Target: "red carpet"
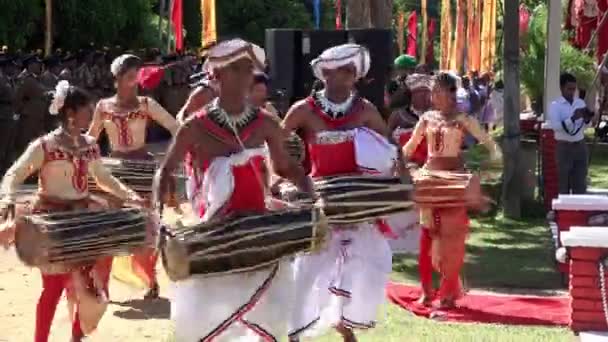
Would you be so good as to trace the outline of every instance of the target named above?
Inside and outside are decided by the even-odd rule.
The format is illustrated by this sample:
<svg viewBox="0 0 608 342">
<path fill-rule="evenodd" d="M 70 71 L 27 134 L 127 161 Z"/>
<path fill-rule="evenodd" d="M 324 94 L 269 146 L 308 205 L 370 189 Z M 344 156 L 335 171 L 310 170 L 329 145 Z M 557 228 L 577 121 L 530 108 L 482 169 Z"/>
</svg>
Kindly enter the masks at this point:
<svg viewBox="0 0 608 342">
<path fill-rule="evenodd" d="M 569 322 L 569 298 L 565 296 L 561 297 L 520 296 L 512 295 L 501 295 L 472 291 L 456 303 L 458 307 L 453 309 L 440 311 L 419 305 L 416 301 L 422 292 L 415 286 L 394 283 L 390 283 L 387 287 L 387 296 L 391 302 L 419 316 L 428 317 L 432 314 L 439 315 L 442 321 L 489 323 L 517 325 L 551 325 L 566 326 Z"/>
</svg>

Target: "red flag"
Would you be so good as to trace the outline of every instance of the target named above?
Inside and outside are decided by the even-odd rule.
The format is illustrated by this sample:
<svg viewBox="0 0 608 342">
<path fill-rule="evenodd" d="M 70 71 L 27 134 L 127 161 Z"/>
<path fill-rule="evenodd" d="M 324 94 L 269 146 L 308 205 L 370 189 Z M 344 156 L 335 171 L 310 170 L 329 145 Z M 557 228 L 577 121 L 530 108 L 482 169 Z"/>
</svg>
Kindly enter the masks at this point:
<svg viewBox="0 0 608 342">
<path fill-rule="evenodd" d="M 343 28 L 342 23 L 342 19 L 341 15 L 342 11 L 341 0 L 336 0 L 335 5 L 335 22 L 336 28 L 337 30 L 341 30 Z"/>
<path fill-rule="evenodd" d="M 410 15 L 408 22 L 408 30 L 407 47 L 406 54 L 415 57 L 417 56 L 417 15 L 415 10 Z"/>
<path fill-rule="evenodd" d="M 143 88 L 149 90 L 155 89 L 160 83 L 164 77 L 164 72 L 165 68 L 161 66 L 153 65 L 148 65 L 150 66 L 145 66 L 141 68 L 138 72 L 137 79 L 139 85 Z"/>
<path fill-rule="evenodd" d="M 175 47 L 177 51 L 183 50 L 183 4 L 182 0 L 174 0 L 173 3 L 172 14 L 172 18 L 171 18 L 174 30 L 175 36 Z"/>
<path fill-rule="evenodd" d="M 527 33 L 529 27 L 530 17 L 530 13 L 527 8 L 523 3 L 519 8 L 519 29 L 520 37 L 525 36 Z"/>
<path fill-rule="evenodd" d="M 428 26 L 428 32 L 427 42 L 428 40 L 425 62 L 430 65 L 434 60 L 434 37 L 436 26 L 436 19 L 432 18 L 429 23 Z"/>
</svg>

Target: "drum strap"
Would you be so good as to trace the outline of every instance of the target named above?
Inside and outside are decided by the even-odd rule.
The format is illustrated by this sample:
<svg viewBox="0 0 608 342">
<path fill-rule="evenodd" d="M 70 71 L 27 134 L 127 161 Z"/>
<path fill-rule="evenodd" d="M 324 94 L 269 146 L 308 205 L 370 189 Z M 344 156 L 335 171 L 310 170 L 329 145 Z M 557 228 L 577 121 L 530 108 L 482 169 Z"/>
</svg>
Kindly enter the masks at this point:
<svg viewBox="0 0 608 342">
<path fill-rule="evenodd" d="M 265 342 L 276 342 L 278 341 L 274 336 L 258 325 L 252 322 L 247 321 L 244 316 L 249 312 L 254 309 L 271 285 L 277 273 L 280 266 L 277 264 L 272 270 L 262 284 L 254 293 L 246 303 L 245 303 L 230 316 L 220 324 L 210 333 L 205 337 L 200 340 L 200 342 L 212 342 L 228 329 L 235 323 L 239 323 L 256 333 Z"/>
</svg>

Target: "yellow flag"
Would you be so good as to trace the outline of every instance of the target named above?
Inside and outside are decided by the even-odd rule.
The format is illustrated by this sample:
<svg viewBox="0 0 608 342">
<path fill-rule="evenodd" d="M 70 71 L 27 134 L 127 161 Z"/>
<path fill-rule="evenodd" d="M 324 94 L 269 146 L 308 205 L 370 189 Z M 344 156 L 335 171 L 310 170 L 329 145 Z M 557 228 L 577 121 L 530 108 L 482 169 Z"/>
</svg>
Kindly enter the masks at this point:
<svg viewBox="0 0 608 342">
<path fill-rule="evenodd" d="M 452 23 L 451 8 L 451 4 L 450 0 L 442 0 L 441 15 L 440 47 L 441 58 L 440 59 L 440 68 L 443 70 L 448 70 L 450 65 L 450 55 L 452 43 Z"/>
<path fill-rule="evenodd" d="M 463 59 L 464 55 L 463 52 L 465 49 L 465 39 L 466 41 L 465 32 L 465 12 L 466 10 L 464 0 L 456 0 L 456 26 L 454 34 L 454 40 L 451 51 L 450 56 L 450 70 L 457 72 L 460 72 L 463 65 Z"/>
<path fill-rule="evenodd" d="M 201 0 L 202 26 L 202 47 L 209 46 L 217 41 L 216 14 L 216 9 L 215 0 Z"/>
<path fill-rule="evenodd" d="M 432 41 L 427 43 L 428 35 L 428 25 L 427 4 L 427 0 L 422 0 L 421 3 L 422 26 L 422 33 L 421 38 L 422 42 L 421 45 L 421 52 L 419 53 L 421 62 L 423 64 L 430 61 L 426 61 L 427 44 L 432 44 Z"/>
<path fill-rule="evenodd" d="M 496 53 L 496 27 L 497 5 L 497 0 L 487 0 L 483 4 L 482 31 L 481 36 L 481 61 L 480 72 L 488 72 L 492 71 Z"/>
</svg>

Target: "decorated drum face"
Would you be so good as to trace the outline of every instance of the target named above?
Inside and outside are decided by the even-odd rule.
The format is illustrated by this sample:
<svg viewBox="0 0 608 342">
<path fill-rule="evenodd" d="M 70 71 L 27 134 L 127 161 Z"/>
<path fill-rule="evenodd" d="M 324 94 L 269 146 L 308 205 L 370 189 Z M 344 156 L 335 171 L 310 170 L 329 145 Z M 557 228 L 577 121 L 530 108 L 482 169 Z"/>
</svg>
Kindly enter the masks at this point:
<svg viewBox="0 0 608 342">
<path fill-rule="evenodd" d="M 321 245 L 324 240 L 326 225 L 320 224 L 317 215 L 309 209 L 300 209 L 275 212 L 252 216 L 235 217 L 220 221 L 215 221 L 177 229 L 173 232 L 174 236 L 169 239 L 161 250 L 164 267 L 170 278 L 175 281 L 184 279 L 193 274 L 213 276 L 251 271 L 272 265 L 284 258 L 298 253 L 310 251 Z"/>
<path fill-rule="evenodd" d="M 153 238 L 148 230 L 151 222 L 142 210 L 131 208 L 126 208 L 115 210 L 79 210 L 46 214 L 22 216 L 18 219 L 15 240 L 17 254 L 22 262 L 27 265 L 44 268 L 49 266 L 68 265 L 91 262 L 100 257 L 129 254 L 133 251 L 151 244 Z"/>
<path fill-rule="evenodd" d="M 315 191 L 323 200 L 323 210 L 330 224 L 344 224 L 364 222 L 388 216 L 392 214 L 409 211 L 413 209 L 415 203 L 411 200 L 413 189 L 412 185 L 402 183 L 398 177 L 365 176 L 335 176 L 315 179 Z M 280 191 L 285 201 L 306 206 L 312 203 L 306 194 L 299 192 L 296 187 L 290 184 L 285 184 Z"/>
</svg>

